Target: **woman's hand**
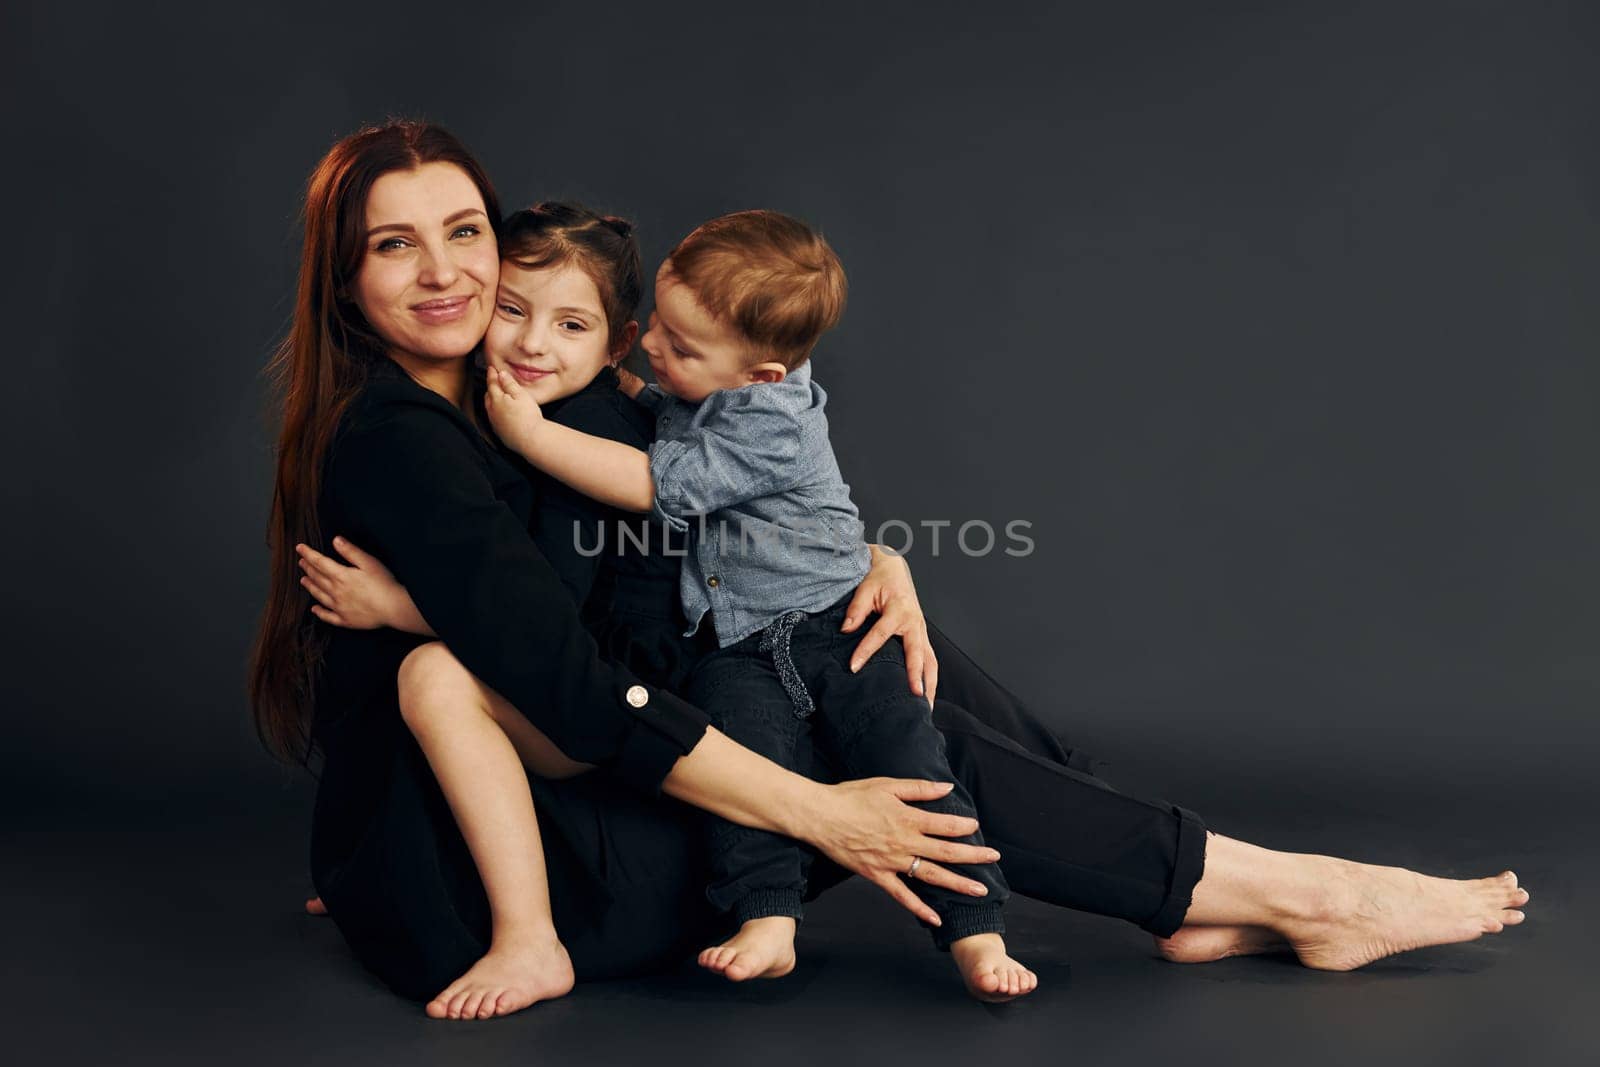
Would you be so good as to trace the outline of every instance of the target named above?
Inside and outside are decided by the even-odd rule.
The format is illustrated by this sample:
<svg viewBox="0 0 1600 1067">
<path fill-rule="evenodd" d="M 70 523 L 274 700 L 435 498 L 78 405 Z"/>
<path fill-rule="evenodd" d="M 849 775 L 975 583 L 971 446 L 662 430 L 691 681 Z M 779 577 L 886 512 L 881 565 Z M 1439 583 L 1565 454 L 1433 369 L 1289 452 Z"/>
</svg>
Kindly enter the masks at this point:
<svg viewBox="0 0 1600 1067">
<path fill-rule="evenodd" d="M 934 701 L 938 682 L 938 662 L 929 639 L 926 623 L 905 558 L 869 544 L 872 555 L 871 570 L 859 585 L 848 607 L 842 632 L 851 633 L 873 612 L 880 614 L 878 621 L 857 646 L 850 663 L 851 671 L 858 671 L 889 638 L 897 635 L 902 638 L 910 686 L 913 693 L 926 699 L 931 707 Z"/>
<path fill-rule="evenodd" d="M 386 626 L 407 632 L 433 636 L 431 629 L 421 615 L 407 591 L 381 562 L 337 535 L 332 546 L 349 565 L 345 565 L 303 544 L 296 545 L 300 569 L 304 572 L 300 582 L 316 600 L 310 609 L 316 617 L 329 624 L 352 629 L 374 629 Z"/>
<path fill-rule="evenodd" d="M 979 826 L 975 818 L 924 811 L 906 802 L 939 800 L 953 788 L 952 783 L 880 778 L 825 785 L 781 767 L 738 744 L 714 728 L 709 728 L 690 752 L 678 760 L 661 784 L 665 794 L 749 828 L 772 831 L 811 844 L 844 868 L 873 882 L 925 922 L 938 926 L 939 918 L 901 879 L 919 857 L 914 876 L 919 881 L 975 896 L 985 895 L 985 886 L 943 868 L 939 863 L 984 864 L 1000 858 L 993 849 L 945 839 L 974 834 Z"/>
<path fill-rule="evenodd" d="M 930 812 L 910 806 L 907 801 L 930 801 L 945 796 L 953 784 L 876 777 L 823 787 L 823 798 L 811 810 L 802 831 L 805 839 L 841 866 L 873 882 L 926 923 L 940 925 L 937 914 L 911 890 L 904 877 L 919 857 L 913 877 L 918 881 L 975 897 L 987 895 L 985 886 L 951 871 L 939 863 L 979 864 L 997 861 L 1000 854 L 991 848 L 946 840 L 975 833 L 979 827 L 975 818 Z"/>
</svg>

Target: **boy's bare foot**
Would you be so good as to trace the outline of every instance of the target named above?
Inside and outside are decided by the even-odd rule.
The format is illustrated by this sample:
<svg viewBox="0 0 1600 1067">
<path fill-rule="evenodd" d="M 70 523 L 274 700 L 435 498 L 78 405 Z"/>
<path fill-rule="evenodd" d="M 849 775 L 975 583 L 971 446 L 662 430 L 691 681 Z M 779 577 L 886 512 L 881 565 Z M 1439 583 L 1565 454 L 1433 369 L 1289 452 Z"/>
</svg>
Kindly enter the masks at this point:
<svg viewBox="0 0 1600 1067">
<path fill-rule="evenodd" d="M 320 896 L 315 896 L 305 900 L 304 909 L 308 914 L 316 916 L 326 916 L 328 913 L 327 909 Z"/>
<path fill-rule="evenodd" d="M 792 972 L 796 964 L 794 942 L 797 924 L 795 919 L 785 916 L 771 916 L 745 922 L 734 936 L 724 944 L 704 949 L 697 959 L 700 965 L 736 982 L 754 978 L 779 978 Z"/>
<path fill-rule="evenodd" d="M 435 1019 L 481 1019 L 510 1014 L 542 1000 L 555 999 L 571 991 L 575 978 L 570 957 L 561 942 L 553 935 L 528 940 L 507 941 L 497 938 L 488 953 L 425 1006 L 426 1014 Z"/>
<path fill-rule="evenodd" d="M 1463 880 L 1435 878 L 1400 868 L 1375 866 L 1324 857 L 1326 867 L 1322 883 L 1327 893 L 1323 906 L 1314 917 L 1286 922 L 1281 929 L 1302 963 L 1311 968 L 1342 971 L 1354 969 L 1391 954 L 1423 947 L 1468 941 L 1522 922 L 1525 915 L 1518 909 L 1529 901 L 1529 893 L 1517 885 L 1516 875 L 1509 870 L 1489 879 Z"/>
<path fill-rule="evenodd" d="M 992 1003 L 1001 1003 L 1032 992 L 1038 985 L 1037 975 L 1007 954 L 1003 939 L 999 934 L 986 933 L 955 940 L 950 947 L 950 952 L 970 993 L 979 1000 Z"/>
<path fill-rule="evenodd" d="M 1289 949 L 1288 942 L 1274 930 L 1259 926 L 1184 926 L 1168 938 L 1156 937 L 1155 942 L 1158 953 L 1168 961 L 1180 963 L 1200 963 L 1211 962 L 1234 956 L 1256 954 Z"/>
</svg>

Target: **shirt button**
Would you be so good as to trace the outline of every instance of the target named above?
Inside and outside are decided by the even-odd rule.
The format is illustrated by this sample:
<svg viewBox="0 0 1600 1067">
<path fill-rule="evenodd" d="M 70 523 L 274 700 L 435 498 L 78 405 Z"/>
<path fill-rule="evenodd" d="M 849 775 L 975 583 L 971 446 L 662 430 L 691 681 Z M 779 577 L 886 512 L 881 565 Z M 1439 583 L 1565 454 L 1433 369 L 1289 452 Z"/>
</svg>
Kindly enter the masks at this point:
<svg viewBox="0 0 1600 1067">
<path fill-rule="evenodd" d="M 713 575 L 708 577 L 707 582 L 708 586 L 712 588 L 717 588 L 720 584 L 720 580 L 717 576 Z"/>
<path fill-rule="evenodd" d="M 635 708 L 643 708 L 648 702 L 648 692 L 643 685 L 632 685 L 626 692 L 625 697 L 628 704 Z"/>
</svg>

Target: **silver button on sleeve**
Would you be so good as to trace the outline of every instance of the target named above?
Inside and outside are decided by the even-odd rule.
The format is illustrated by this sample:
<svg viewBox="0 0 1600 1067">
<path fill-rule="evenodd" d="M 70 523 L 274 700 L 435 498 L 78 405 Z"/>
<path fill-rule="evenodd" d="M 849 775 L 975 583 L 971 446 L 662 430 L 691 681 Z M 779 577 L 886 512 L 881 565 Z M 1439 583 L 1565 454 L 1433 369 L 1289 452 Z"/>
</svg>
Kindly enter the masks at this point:
<svg viewBox="0 0 1600 1067">
<path fill-rule="evenodd" d="M 649 697 L 648 692 L 643 685 L 633 685 L 626 690 L 625 698 L 628 704 L 635 708 L 642 708 L 648 703 Z"/>
</svg>

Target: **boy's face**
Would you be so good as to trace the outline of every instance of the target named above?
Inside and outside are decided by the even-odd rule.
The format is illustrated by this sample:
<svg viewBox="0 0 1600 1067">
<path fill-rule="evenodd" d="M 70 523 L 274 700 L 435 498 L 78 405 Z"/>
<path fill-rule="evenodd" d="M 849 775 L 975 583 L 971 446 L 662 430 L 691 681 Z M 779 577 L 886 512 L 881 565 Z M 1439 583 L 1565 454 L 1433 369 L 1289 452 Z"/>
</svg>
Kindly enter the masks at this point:
<svg viewBox="0 0 1600 1067">
<path fill-rule="evenodd" d="M 511 375 L 542 405 L 585 389 L 612 359 L 626 353 L 638 324 L 629 322 L 615 354 L 610 348 L 608 324 L 597 286 L 589 275 L 574 263 L 529 270 L 508 260 L 501 263 L 494 313 L 483 342 L 487 364 Z"/>
<path fill-rule="evenodd" d="M 665 263 L 656 276 L 655 307 L 641 342 L 661 390 L 687 402 L 698 403 L 715 391 L 737 388 L 771 378 L 757 373 L 750 365 L 744 341 L 734 329 L 714 319 L 689 288 L 677 280 Z M 778 380 L 784 376 L 778 364 L 760 364 L 760 367 L 779 367 Z"/>
</svg>

